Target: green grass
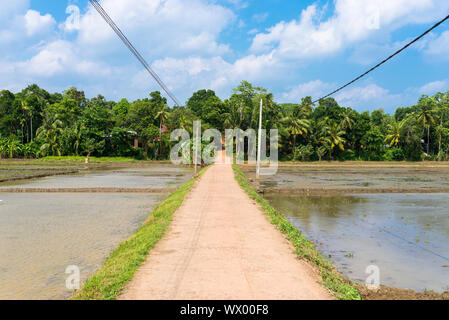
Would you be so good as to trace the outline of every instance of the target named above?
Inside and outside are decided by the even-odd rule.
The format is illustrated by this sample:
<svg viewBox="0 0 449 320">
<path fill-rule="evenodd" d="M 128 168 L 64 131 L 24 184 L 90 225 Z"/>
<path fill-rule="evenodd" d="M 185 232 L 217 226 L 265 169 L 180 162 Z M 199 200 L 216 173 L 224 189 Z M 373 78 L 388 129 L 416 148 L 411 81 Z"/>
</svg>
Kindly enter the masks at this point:
<svg viewBox="0 0 449 320">
<path fill-rule="evenodd" d="M 322 279 L 322 284 L 332 292 L 336 298 L 343 300 L 360 300 L 361 298 L 359 293 L 350 281 L 346 279 L 336 270 L 331 261 L 326 258 L 319 253 L 312 242 L 309 241 L 295 226 L 290 223 L 284 215 L 277 212 L 268 202 L 268 201 L 259 195 L 249 181 L 247 176 L 234 163 L 233 167 L 235 178 L 244 191 L 253 199 L 258 202 L 273 225 L 277 226 L 280 231 L 287 236 L 287 237 L 295 247 L 297 255 L 308 260 L 317 266 L 320 272 Z"/>
<path fill-rule="evenodd" d="M 132 236 L 122 243 L 113 251 L 100 269 L 89 279 L 86 282 L 81 289 L 74 293 L 72 299 L 77 300 L 113 300 L 121 293 L 125 286 L 132 278 L 138 268 L 145 260 L 149 252 L 164 234 L 172 220 L 173 214 L 181 205 L 185 196 L 191 189 L 194 183 L 207 169 L 207 167 L 200 172 L 198 177 L 191 180 L 180 187 L 157 206 L 149 217 L 140 228 Z"/>
</svg>

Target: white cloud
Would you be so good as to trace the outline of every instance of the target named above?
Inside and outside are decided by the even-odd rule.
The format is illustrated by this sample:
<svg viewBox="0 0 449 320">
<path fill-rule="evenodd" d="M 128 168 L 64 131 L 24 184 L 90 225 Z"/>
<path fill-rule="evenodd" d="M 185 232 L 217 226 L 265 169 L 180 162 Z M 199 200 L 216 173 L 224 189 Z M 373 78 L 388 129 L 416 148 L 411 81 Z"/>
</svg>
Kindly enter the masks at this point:
<svg viewBox="0 0 449 320">
<path fill-rule="evenodd" d="M 383 108 L 387 112 L 394 112 L 395 109 L 400 106 L 410 105 L 416 102 L 418 96 L 415 89 L 409 88 L 400 93 L 392 93 L 388 90 L 373 83 L 367 83 L 363 85 L 350 88 L 340 92 L 333 96 L 340 106 L 349 107 L 359 110 L 373 110 Z M 298 103 L 300 99 L 306 96 L 312 96 L 313 99 L 317 99 L 337 88 L 335 84 L 327 83 L 320 80 L 315 80 L 298 85 L 294 87 L 290 90 L 281 94 L 284 101 Z"/>
<path fill-rule="evenodd" d="M 431 82 L 419 88 L 418 92 L 423 95 L 432 95 L 438 92 L 445 91 L 449 90 L 449 80 L 440 80 L 442 81 L 437 81 Z"/>
<path fill-rule="evenodd" d="M 437 38 L 430 41 L 429 40 L 428 46 L 425 50 L 425 53 L 433 58 L 437 58 L 439 60 L 449 60 L 449 31 L 445 31 Z"/>
<path fill-rule="evenodd" d="M 254 52 L 263 52 L 272 51 L 281 57 L 294 59 L 314 57 L 338 52 L 354 42 L 360 41 L 377 32 L 389 32 L 408 24 L 431 22 L 440 17 L 441 13 L 449 8 L 449 4 L 438 0 L 397 0 L 393 1 L 377 0 L 336 0 L 334 14 L 325 21 L 321 21 L 322 11 L 315 5 L 310 6 L 302 12 L 299 19 L 288 22 L 283 21 L 268 29 L 266 33 L 260 33 L 254 38 L 251 48 Z"/>
<path fill-rule="evenodd" d="M 246 33 L 248 34 L 251 35 L 258 33 L 260 31 L 256 28 L 254 28 L 250 30 Z"/>
<path fill-rule="evenodd" d="M 311 96 L 313 99 L 317 99 L 331 90 L 335 88 L 335 85 L 329 84 L 324 82 L 320 80 L 315 80 L 306 83 L 300 84 L 290 89 L 289 91 L 282 93 L 282 98 L 288 101 L 300 101 L 300 99 L 307 96 Z"/>
<path fill-rule="evenodd" d="M 80 58 L 81 55 L 79 49 L 74 46 L 71 42 L 63 40 L 58 40 L 45 45 L 39 52 L 39 53 L 27 61 L 16 63 L 17 71 L 21 72 L 30 76 L 41 77 L 52 77 L 61 74 L 65 74 L 74 73 L 80 75 L 89 75 L 104 76 L 109 73 L 109 68 L 101 65 L 102 64 Z"/>
<path fill-rule="evenodd" d="M 135 45 L 146 57 L 155 58 L 162 56 L 182 55 L 196 53 L 204 55 L 223 54 L 229 50 L 229 46 L 218 43 L 218 37 L 225 27 L 235 20 L 233 12 L 227 8 L 202 0 L 185 1 L 181 0 L 103 0 L 102 5 L 105 10 Z M 102 54 L 121 45 L 113 32 L 93 8 L 89 7 L 88 12 L 81 17 L 81 21 L 78 40 L 79 45 L 90 48 L 98 54 Z"/>
<path fill-rule="evenodd" d="M 28 36 L 33 36 L 40 33 L 47 32 L 53 28 L 56 22 L 50 14 L 41 15 L 40 13 L 34 10 L 28 10 L 24 17 L 25 23 L 26 32 Z"/>
<path fill-rule="evenodd" d="M 21 13 L 25 11 L 29 6 L 29 0 L 15 0 L 13 1 L 2 1 L 1 5 L 0 16 L 0 25 L 7 24 L 8 20 L 9 20 L 16 15 Z"/>
<path fill-rule="evenodd" d="M 255 22 L 260 23 L 264 22 L 268 17 L 269 14 L 267 13 L 261 13 L 257 14 L 254 14 L 252 17 L 252 18 Z"/>
<path fill-rule="evenodd" d="M 342 91 L 336 95 L 336 99 L 340 102 L 345 103 L 353 101 L 360 101 L 367 102 L 379 99 L 380 98 L 385 97 L 389 94 L 389 90 L 382 88 L 375 84 L 371 84 L 363 87 L 356 87 L 351 89 L 347 89 L 344 91 Z"/>
</svg>

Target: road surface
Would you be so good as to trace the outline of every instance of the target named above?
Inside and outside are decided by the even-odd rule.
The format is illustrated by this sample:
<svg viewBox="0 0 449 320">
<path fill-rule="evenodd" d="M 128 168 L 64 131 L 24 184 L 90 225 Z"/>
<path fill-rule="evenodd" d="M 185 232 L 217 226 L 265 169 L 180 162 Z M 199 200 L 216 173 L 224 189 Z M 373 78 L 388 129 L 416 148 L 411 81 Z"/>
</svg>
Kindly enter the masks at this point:
<svg viewBox="0 0 449 320">
<path fill-rule="evenodd" d="M 171 225 L 162 239 L 156 244 L 119 299 L 145 299 L 214 300 L 303 299 L 332 299 L 332 295 L 317 282 L 321 280 L 316 271 L 306 262 L 298 259 L 293 247 L 280 232 L 268 221 L 254 201 L 249 198 L 235 180 L 231 165 L 221 164 L 214 164 L 204 174 L 186 197 L 182 205 L 175 213 Z"/>
</svg>

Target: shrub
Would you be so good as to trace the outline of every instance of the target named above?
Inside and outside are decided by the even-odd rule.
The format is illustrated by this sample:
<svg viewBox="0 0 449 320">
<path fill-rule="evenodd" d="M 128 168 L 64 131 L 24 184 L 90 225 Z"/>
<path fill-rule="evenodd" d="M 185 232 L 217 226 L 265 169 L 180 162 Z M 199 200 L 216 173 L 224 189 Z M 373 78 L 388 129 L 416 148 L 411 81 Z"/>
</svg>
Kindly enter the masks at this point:
<svg viewBox="0 0 449 320">
<path fill-rule="evenodd" d="M 388 150 L 387 151 L 384 155 L 384 160 L 391 161 L 402 161 L 405 159 L 405 155 L 403 150 L 402 149 L 398 147 L 395 147 Z"/>
</svg>

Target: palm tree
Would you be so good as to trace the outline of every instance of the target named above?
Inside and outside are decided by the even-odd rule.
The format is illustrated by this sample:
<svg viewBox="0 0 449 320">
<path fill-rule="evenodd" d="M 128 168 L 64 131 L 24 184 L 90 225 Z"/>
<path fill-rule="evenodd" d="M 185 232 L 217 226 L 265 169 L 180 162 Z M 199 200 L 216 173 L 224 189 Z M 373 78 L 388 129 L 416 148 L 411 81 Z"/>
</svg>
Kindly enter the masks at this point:
<svg viewBox="0 0 449 320">
<path fill-rule="evenodd" d="M 332 155 L 333 151 L 337 146 L 342 151 L 344 150 L 344 146 L 345 140 L 342 136 L 344 136 L 346 133 L 340 126 L 335 123 L 333 123 L 333 124 L 325 126 L 323 129 L 325 138 L 323 140 L 327 145 L 331 159 L 332 159 Z"/>
<path fill-rule="evenodd" d="M 60 156 L 61 154 L 59 147 L 58 137 L 63 131 L 62 127 L 63 125 L 62 121 L 55 115 L 47 113 L 44 120 L 43 125 L 38 129 L 37 133 L 37 137 L 44 139 L 45 143 L 41 146 L 40 150 L 46 155 L 51 150 L 52 155 L 56 155 Z"/>
<path fill-rule="evenodd" d="M 419 104 L 419 110 L 417 114 L 417 121 L 425 128 L 427 128 L 427 154 L 431 153 L 430 152 L 430 127 L 435 124 L 435 110 L 434 106 L 435 102 L 432 98 L 426 97 L 420 99 Z"/>
<path fill-rule="evenodd" d="M 160 143 L 159 146 L 158 155 L 161 151 L 162 147 L 162 127 L 163 123 L 168 117 L 168 107 L 167 105 L 163 105 L 160 111 L 156 114 L 155 119 L 157 119 L 159 118 L 160 125 L 159 130 L 159 139 Z"/>
<path fill-rule="evenodd" d="M 395 147 L 399 145 L 400 140 L 402 136 L 402 130 L 406 122 L 405 118 L 403 120 L 399 122 L 397 121 L 393 121 L 393 123 L 389 124 L 388 127 L 389 132 L 385 139 L 385 143 L 388 143 L 390 147 Z"/>
<path fill-rule="evenodd" d="M 310 126 L 310 121 L 307 119 L 298 118 L 294 117 L 295 118 L 288 118 L 284 119 L 284 120 L 288 119 L 290 123 L 287 129 L 293 137 L 294 141 L 293 142 L 293 153 L 295 152 L 297 135 L 305 135 L 309 132 Z"/>
<path fill-rule="evenodd" d="M 348 129 L 346 128 L 352 129 L 352 125 L 354 124 L 354 120 L 352 118 L 352 113 L 350 110 L 346 110 L 342 115 L 342 122 L 341 120 L 340 127 L 343 129 Z"/>
<path fill-rule="evenodd" d="M 75 141 L 73 147 L 74 145 L 76 155 L 78 156 L 79 148 L 81 141 L 82 135 L 85 128 L 85 126 L 83 122 L 77 122 L 74 127 Z"/>
</svg>

